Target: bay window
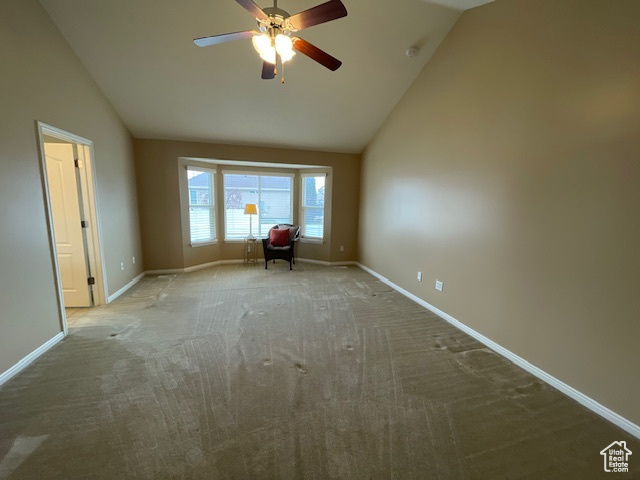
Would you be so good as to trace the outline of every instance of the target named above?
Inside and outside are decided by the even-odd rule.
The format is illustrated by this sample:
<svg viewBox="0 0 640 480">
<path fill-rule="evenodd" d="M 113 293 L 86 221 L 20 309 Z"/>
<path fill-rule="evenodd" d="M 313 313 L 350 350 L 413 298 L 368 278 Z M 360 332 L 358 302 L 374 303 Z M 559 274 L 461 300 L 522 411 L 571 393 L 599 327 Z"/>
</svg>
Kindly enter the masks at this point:
<svg viewBox="0 0 640 480">
<path fill-rule="evenodd" d="M 250 218 L 252 222 L 251 227 L 253 234 L 259 238 L 266 237 L 270 228 L 276 224 L 284 223 L 293 224 L 293 175 L 285 174 L 258 174 L 238 172 L 223 172 L 224 190 L 225 228 L 225 240 L 241 240 L 247 237 L 250 231 L 249 224 Z M 258 211 L 257 215 L 244 215 L 245 204 L 256 204 Z"/>
</svg>

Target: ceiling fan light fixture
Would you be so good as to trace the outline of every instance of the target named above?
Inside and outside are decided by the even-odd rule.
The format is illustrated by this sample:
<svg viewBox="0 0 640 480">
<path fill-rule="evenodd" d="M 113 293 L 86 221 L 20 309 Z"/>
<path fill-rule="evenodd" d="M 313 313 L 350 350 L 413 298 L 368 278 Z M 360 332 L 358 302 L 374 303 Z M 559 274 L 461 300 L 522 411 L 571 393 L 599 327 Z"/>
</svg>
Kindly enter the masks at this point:
<svg viewBox="0 0 640 480">
<path fill-rule="evenodd" d="M 252 43 L 256 51 L 261 54 L 267 51 L 272 48 L 271 39 L 267 33 L 252 36 Z"/>
<path fill-rule="evenodd" d="M 256 51 L 265 62 L 276 63 L 276 52 L 278 48 L 278 42 L 276 39 L 276 46 L 274 47 L 271 41 L 271 37 L 268 33 L 264 33 L 261 35 L 254 35 L 251 41 Z"/>
<path fill-rule="evenodd" d="M 276 56 L 275 49 L 273 49 L 269 52 L 267 52 L 263 54 L 260 54 L 260 57 L 265 61 L 269 63 L 274 64 L 276 63 Z"/>
<path fill-rule="evenodd" d="M 293 43 L 292 39 L 288 36 L 283 34 L 278 34 L 275 39 L 275 48 L 278 54 L 281 58 L 282 62 L 286 62 L 292 59 L 295 54 L 293 47 Z"/>
<path fill-rule="evenodd" d="M 294 51 L 290 51 L 289 52 L 285 52 L 285 53 L 280 55 L 281 60 L 283 63 L 287 62 L 292 59 L 295 54 L 295 52 Z"/>
<path fill-rule="evenodd" d="M 275 46 L 278 54 L 282 55 L 287 52 L 292 51 L 293 43 L 290 37 L 286 35 L 282 34 L 277 34 L 275 38 Z"/>
<path fill-rule="evenodd" d="M 258 30 L 247 30 L 218 35 L 195 38 L 194 42 L 199 48 L 228 42 L 234 40 L 252 38 L 252 45 L 263 61 L 262 79 L 274 79 L 276 72 L 275 65 L 280 61 L 282 66 L 293 58 L 297 52 L 301 53 L 332 71 L 337 70 L 343 63 L 302 38 L 296 36 L 292 38 L 291 34 L 310 27 L 338 19 L 348 14 L 341 0 L 329 0 L 324 3 L 297 13 L 292 16 L 287 12 L 277 7 L 278 0 L 273 0 L 273 7 L 260 8 L 253 0 L 235 0 L 253 16 L 258 25 Z"/>
</svg>

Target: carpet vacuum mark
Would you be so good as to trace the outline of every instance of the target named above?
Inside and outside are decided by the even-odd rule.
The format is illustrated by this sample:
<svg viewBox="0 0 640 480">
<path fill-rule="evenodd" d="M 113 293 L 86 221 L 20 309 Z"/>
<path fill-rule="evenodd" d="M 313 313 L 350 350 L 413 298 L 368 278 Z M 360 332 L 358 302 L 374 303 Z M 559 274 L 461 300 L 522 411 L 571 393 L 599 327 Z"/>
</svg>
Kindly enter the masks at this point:
<svg viewBox="0 0 640 480">
<path fill-rule="evenodd" d="M 235 265 L 221 266 L 188 274 L 147 277 L 113 304 L 73 314 L 69 337 L 0 389 L 0 479 L 335 479 L 576 479 L 605 478 L 600 450 L 615 440 L 626 440 L 631 451 L 640 453 L 640 442 L 507 361 L 457 329 L 359 269 L 297 264 L 291 273 L 283 262 L 264 269 Z M 629 478 L 640 478 L 640 459 L 631 458 Z"/>
</svg>

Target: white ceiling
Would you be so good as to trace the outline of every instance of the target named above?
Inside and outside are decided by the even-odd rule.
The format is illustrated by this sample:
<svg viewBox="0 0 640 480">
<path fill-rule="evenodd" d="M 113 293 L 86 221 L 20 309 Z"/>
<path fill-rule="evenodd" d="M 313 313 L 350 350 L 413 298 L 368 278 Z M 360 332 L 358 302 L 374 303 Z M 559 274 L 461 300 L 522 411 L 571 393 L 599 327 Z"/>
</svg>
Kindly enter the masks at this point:
<svg viewBox="0 0 640 480">
<path fill-rule="evenodd" d="M 286 83 L 281 86 L 279 77 L 274 80 L 261 80 L 261 62 L 248 39 L 199 49 L 193 43 L 192 38 L 255 28 L 255 20 L 234 0 L 40 0 L 46 10 L 135 137 L 205 141 L 357 153 L 361 152 L 461 14 L 460 3 L 485 3 L 478 0 L 438 0 L 452 3 L 447 7 L 422 0 L 343 0 L 349 13 L 347 17 L 302 31 L 299 35 L 343 61 L 342 67 L 333 73 L 299 53 L 286 67 Z M 292 14 L 319 4 L 323 0 L 280 0 L 277 5 Z M 421 47 L 418 55 L 411 59 L 403 53 L 411 45 Z M 270 6 L 263 0 L 257 0 L 260 7 Z"/>
</svg>

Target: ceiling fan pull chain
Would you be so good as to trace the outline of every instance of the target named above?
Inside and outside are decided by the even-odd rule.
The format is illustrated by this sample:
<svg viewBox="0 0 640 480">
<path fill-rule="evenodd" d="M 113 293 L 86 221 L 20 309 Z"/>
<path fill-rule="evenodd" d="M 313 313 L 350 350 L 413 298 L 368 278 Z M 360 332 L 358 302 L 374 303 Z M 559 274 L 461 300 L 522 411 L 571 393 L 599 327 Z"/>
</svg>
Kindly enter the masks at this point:
<svg viewBox="0 0 640 480">
<path fill-rule="evenodd" d="M 282 62 L 281 65 L 282 74 L 281 79 L 281 84 L 284 84 L 285 82 L 285 62 Z"/>
</svg>

